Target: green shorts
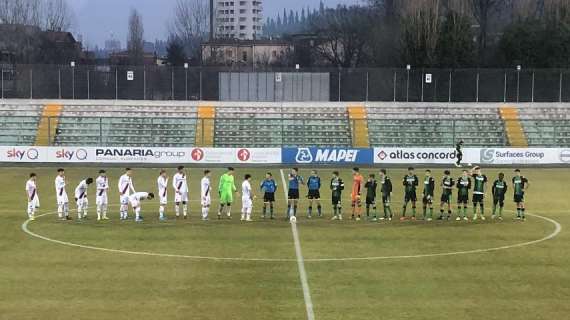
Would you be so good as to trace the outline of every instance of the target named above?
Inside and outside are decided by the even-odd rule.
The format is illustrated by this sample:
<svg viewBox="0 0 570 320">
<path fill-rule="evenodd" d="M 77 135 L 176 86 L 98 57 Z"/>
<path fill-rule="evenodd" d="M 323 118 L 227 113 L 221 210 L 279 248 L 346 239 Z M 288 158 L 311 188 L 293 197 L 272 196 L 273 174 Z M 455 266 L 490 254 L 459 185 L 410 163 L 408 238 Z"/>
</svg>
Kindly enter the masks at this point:
<svg viewBox="0 0 570 320">
<path fill-rule="evenodd" d="M 233 193 L 231 192 L 224 192 L 224 191 L 220 193 L 220 203 L 225 204 L 231 204 L 233 201 Z"/>
</svg>

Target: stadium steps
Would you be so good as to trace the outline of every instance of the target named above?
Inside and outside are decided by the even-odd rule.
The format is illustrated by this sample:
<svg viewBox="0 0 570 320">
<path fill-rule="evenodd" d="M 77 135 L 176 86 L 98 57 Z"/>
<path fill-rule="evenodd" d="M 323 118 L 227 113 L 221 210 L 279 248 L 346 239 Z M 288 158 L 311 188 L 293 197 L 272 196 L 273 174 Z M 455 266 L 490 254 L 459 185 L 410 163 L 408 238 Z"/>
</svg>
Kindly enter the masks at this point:
<svg viewBox="0 0 570 320">
<path fill-rule="evenodd" d="M 348 114 L 352 139 L 352 143 L 353 147 L 365 148 L 370 147 L 367 113 L 366 107 L 362 106 L 347 106 Z"/>
<path fill-rule="evenodd" d="M 522 124 L 520 120 L 518 108 L 509 106 L 504 106 L 499 109 L 500 116 L 504 123 L 505 127 L 505 131 L 509 144 L 514 147 L 528 147 L 528 141 L 523 129 Z"/>
<path fill-rule="evenodd" d="M 211 106 L 199 106 L 197 114 L 199 120 L 196 122 L 195 145 L 201 147 L 213 147 L 214 145 L 215 123 L 216 111 L 215 107 Z"/>
<path fill-rule="evenodd" d="M 52 144 L 56 135 L 57 130 L 59 121 L 63 108 L 62 104 L 48 104 L 44 106 L 38 126 L 35 142 L 35 146 L 48 146 Z"/>
</svg>

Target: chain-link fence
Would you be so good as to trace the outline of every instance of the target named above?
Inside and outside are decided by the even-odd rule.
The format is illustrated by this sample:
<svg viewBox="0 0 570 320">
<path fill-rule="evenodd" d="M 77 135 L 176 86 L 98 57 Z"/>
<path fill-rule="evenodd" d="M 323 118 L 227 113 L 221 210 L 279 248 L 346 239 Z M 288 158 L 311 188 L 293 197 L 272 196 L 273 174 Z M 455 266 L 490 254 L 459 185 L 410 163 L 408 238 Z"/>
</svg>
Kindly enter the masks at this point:
<svg viewBox="0 0 570 320">
<path fill-rule="evenodd" d="M 570 102 L 570 70 L 564 69 L 426 69 L 390 69 L 386 68 L 354 69 L 303 68 L 299 70 L 283 68 L 261 69 L 254 68 L 194 67 L 141 66 L 137 67 L 121 66 L 79 66 L 35 65 L 2 65 L 0 96 L 4 100 L 10 98 L 37 99 L 118 99 L 141 100 L 221 100 L 222 90 L 221 74 L 248 73 L 270 73 L 273 84 L 280 82 L 284 73 L 302 73 L 329 74 L 316 79 L 311 77 L 294 77 L 298 83 L 292 84 L 298 88 L 308 88 L 317 87 L 328 95 L 328 100 L 317 94 L 299 94 L 293 90 L 280 94 L 263 95 L 259 100 L 284 101 L 303 101 L 308 98 L 313 101 L 386 101 L 409 102 Z M 248 87 L 249 92 L 262 89 Z"/>
</svg>

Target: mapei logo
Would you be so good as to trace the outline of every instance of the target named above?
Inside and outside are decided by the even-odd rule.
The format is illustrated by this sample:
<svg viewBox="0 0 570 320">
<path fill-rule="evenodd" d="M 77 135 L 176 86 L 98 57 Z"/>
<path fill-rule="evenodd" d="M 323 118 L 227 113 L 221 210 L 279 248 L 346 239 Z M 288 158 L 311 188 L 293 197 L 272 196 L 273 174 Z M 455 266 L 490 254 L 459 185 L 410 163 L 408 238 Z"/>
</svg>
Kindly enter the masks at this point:
<svg viewBox="0 0 570 320">
<path fill-rule="evenodd" d="M 39 152 L 38 150 L 34 148 L 24 149 L 18 149 L 14 148 L 7 151 L 7 156 L 9 159 L 26 160 L 37 160 L 39 157 Z"/>
<path fill-rule="evenodd" d="M 191 151 L 191 158 L 195 161 L 201 161 L 204 157 L 205 154 L 203 150 L 199 148 L 196 148 Z"/>
<path fill-rule="evenodd" d="M 495 149 L 481 149 L 480 152 L 480 157 L 481 163 L 493 163 L 495 160 Z"/>
<path fill-rule="evenodd" d="M 56 151 L 56 158 L 58 159 L 73 160 L 75 159 L 81 161 L 86 160 L 88 155 L 87 151 L 81 148 L 74 151 L 73 150 L 69 150 L 63 149 Z"/>
<path fill-rule="evenodd" d="M 237 157 L 240 161 L 245 162 L 249 160 L 251 156 L 251 152 L 247 149 L 241 149 L 237 151 Z"/>
<path fill-rule="evenodd" d="M 311 152 L 309 148 L 299 148 L 296 155 L 295 159 L 297 163 L 310 163 L 313 161 L 313 157 Z"/>
</svg>

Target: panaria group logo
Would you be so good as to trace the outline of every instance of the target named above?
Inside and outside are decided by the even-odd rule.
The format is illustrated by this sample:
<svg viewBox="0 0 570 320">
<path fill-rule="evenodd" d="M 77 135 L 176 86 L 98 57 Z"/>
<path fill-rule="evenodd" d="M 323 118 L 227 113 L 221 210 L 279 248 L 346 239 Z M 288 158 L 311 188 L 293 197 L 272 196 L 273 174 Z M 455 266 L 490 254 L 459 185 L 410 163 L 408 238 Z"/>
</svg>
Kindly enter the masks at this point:
<svg viewBox="0 0 570 320">
<path fill-rule="evenodd" d="M 80 148 L 75 150 L 71 150 L 63 149 L 56 151 L 56 159 L 72 160 L 76 159 L 77 160 L 82 161 L 86 160 L 88 155 L 87 150 Z"/>
<path fill-rule="evenodd" d="M 11 159 L 22 160 L 38 160 L 39 156 L 39 152 L 38 150 L 34 148 L 22 149 L 13 148 L 8 150 L 7 151 L 7 158 Z"/>
<path fill-rule="evenodd" d="M 199 148 L 196 148 L 191 151 L 191 158 L 195 161 L 200 161 L 204 159 L 205 154 L 203 150 Z"/>
<path fill-rule="evenodd" d="M 249 160 L 251 156 L 251 152 L 247 149 L 239 149 L 237 152 L 237 157 L 240 161 L 245 162 Z"/>
</svg>

